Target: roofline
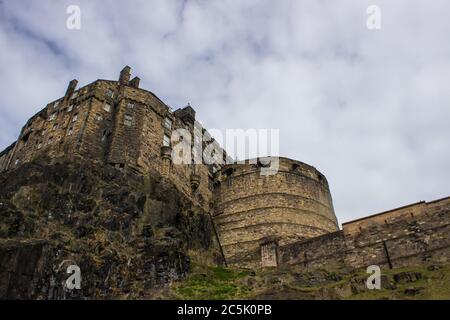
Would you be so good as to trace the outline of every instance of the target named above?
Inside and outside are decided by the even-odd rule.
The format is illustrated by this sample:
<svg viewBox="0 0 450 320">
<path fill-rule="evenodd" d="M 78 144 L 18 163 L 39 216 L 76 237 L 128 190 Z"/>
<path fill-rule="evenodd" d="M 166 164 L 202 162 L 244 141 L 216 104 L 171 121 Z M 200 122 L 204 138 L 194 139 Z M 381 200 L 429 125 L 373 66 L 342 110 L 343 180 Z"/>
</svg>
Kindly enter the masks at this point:
<svg viewBox="0 0 450 320">
<path fill-rule="evenodd" d="M 225 164 L 225 166 L 223 167 L 238 165 L 245 165 L 250 164 L 250 161 L 258 161 L 258 159 L 265 159 L 276 158 L 282 161 L 291 162 L 298 164 L 303 165 L 318 172 L 319 173 L 328 181 L 325 175 L 314 166 L 296 159 L 280 156 L 273 156 L 267 155 L 269 156 L 264 156 L 252 158 L 249 158 L 241 160 L 234 160 L 233 158 L 233 163 Z"/>
<path fill-rule="evenodd" d="M 439 202 L 445 200 L 450 200 L 450 196 L 446 196 L 448 197 L 444 197 L 436 200 L 434 200 L 426 203 L 429 204 Z"/>
<path fill-rule="evenodd" d="M 14 148 L 17 142 L 16 140 L 15 142 L 14 142 L 7 147 L 2 151 L 0 152 L 0 156 L 4 156 L 3 155 L 8 153 L 10 150 Z"/>
<path fill-rule="evenodd" d="M 410 207 L 415 206 L 421 204 L 430 204 L 439 202 L 445 200 L 450 200 L 450 196 L 448 196 L 442 198 L 427 202 L 428 201 L 421 201 L 407 205 L 392 209 L 375 214 L 364 217 L 346 222 L 341 224 L 343 225 L 341 226 L 356 222 L 368 219 L 385 214 L 391 212 Z"/>
<path fill-rule="evenodd" d="M 399 207 L 371 215 L 357 219 L 343 223 L 341 224 L 344 225 L 345 225 L 368 219 L 385 214 L 391 212 L 406 208 L 418 205 L 428 203 L 424 201 L 421 201 L 407 205 Z"/>
</svg>

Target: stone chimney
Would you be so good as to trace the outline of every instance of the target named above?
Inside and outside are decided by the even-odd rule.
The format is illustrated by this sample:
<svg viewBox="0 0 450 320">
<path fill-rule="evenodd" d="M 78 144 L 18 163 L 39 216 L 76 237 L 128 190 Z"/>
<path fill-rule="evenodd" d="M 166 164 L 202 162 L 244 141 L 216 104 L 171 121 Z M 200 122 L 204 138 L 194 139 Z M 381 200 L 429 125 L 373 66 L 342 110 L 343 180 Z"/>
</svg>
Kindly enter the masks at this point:
<svg viewBox="0 0 450 320">
<path fill-rule="evenodd" d="M 196 114 L 195 110 L 188 104 L 185 108 L 176 110 L 174 113 L 174 116 L 177 117 L 187 124 L 194 124 L 195 120 Z"/>
<path fill-rule="evenodd" d="M 75 79 L 71 81 L 70 82 L 66 91 L 65 98 L 66 99 L 70 98 L 73 94 L 78 84 L 78 81 Z"/>
<path fill-rule="evenodd" d="M 120 85 L 126 85 L 129 83 L 131 75 L 131 69 L 129 66 L 125 66 L 120 73 L 119 81 Z"/>
<path fill-rule="evenodd" d="M 134 77 L 130 82 L 129 84 L 130 86 L 135 88 L 139 88 L 140 82 L 141 79 L 138 77 Z"/>
</svg>

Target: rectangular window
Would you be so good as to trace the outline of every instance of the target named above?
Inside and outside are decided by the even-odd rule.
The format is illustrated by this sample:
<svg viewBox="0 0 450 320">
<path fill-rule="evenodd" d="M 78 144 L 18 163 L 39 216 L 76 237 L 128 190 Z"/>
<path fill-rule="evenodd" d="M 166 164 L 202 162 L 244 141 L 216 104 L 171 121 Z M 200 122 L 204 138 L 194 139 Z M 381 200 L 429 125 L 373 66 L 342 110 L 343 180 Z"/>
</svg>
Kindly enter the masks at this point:
<svg viewBox="0 0 450 320">
<path fill-rule="evenodd" d="M 111 111 L 112 108 L 110 104 L 106 103 L 104 106 L 104 110 L 108 112 L 112 112 Z"/>
<path fill-rule="evenodd" d="M 164 134 L 163 141 L 163 146 L 170 147 L 171 141 L 169 136 L 165 135 Z"/>
<path fill-rule="evenodd" d="M 129 115 L 125 115 L 124 122 L 125 125 L 131 127 L 133 124 L 133 117 Z"/>
<path fill-rule="evenodd" d="M 212 193 L 214 190 L 214 184 L 212 179 L 210 177 L 209 179 L 209 184 L 208 182 L 209 188 L 209 189 Z"/>
<path fill-rule="evenodd" d="M 70 136 L 73 134 L 73 128 L 71 128 L 73 127 L 69 128 L 67 135 Z"/>
<path fill-rule="evenodd" d="M 67 110 L 67 112 L 71 112 L 73 109 L 73 105 L 70 105 Z"/>
<path fill-rule="evenodd" d="M 232 175 L 228 176 L 227 180 L 227 184 L 230 188 L 232 185 L 232 176 L 230 176 Z"/>
<path fill-rule="evenodd" d="M 73 117 L 72 122 L 76 122 L 78 119 L 78 114 L 75 114 Z"/>
<path fill-rule="evenodd" d="M 134 103 L 128 103 L 127 105 L 128 109 L 132 110 L 133 108 L 134 110 L 134 105 L 135 107 Z"/>
<path fill-rule="evenodd" d="M 18 159 L 16 159 L 15 163 L 16 167 L 19 163 L 21 161 Z"/>
<path fill-rule="evenodd" d="M 169 130 L 173 129 L 172 128 L 172 120 L 168 118 L 165 118 L 164 123 L 164 127 Z"/>
</svg>

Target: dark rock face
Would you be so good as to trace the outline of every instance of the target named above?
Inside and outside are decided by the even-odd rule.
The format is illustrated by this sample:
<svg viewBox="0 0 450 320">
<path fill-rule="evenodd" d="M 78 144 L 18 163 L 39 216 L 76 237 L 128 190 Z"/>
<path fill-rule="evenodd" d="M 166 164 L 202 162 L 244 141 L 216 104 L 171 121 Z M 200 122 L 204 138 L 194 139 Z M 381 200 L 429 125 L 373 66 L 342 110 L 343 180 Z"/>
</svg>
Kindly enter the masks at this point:
<svg viewBox="0 0 450 320">
<path fill-rule="evenodd" d="M 159 177 L 141 177 L 112 168 L 82 161 L 48 164 L 44 158 L 31 163 L 26 164 L 16 170 L 0 175 L 0 294 L 0 298 L 19 299 L 97 299 L 120 298 L 152 298 L 155 290 L 183 277 L 189 272 L 192 256 L 218 265 L 223 262 L 209 213 L 193 205 L 168 181 Z M 68 290 L 64 283 L 71 275 L 66 272 L 70 264 L 80 267 L 82 281 L 80 290 Z"/>
<path fill-rule="evenodd" d="M 409 282 L 414 282 L 419 280 L 422 279 L 422 274 L 418 272 L 402 272 L 394 275 L 394 280 L 396 283 L 400 283 L 404 282 L 408 283 Z"/>
<path fill-rule="evenodd" d="M 35 286 L 36 275 L 41 272 L 39 262 L 41 261 L 43 250 L 47 243 L 43 241 L 17 242 L 19 241 L 2 241 L 0 244 L 0 297 L 8 299 L 25 299 L 30 297 L 34 294 L 33 289 Z"/>
</svg>

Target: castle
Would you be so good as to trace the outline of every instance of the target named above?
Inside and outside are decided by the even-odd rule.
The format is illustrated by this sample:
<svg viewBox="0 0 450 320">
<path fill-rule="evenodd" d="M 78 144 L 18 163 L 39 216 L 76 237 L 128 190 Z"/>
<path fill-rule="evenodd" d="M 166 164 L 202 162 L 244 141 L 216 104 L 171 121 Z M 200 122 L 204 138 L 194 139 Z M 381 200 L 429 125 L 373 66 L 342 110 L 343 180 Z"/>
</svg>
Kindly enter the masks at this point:
<svg viewBox="0 0 450 320">
<path fill-rule="evenodd" d="M 131 69 L 127 66 L 121 72 L 118 81 L 99 80 L 78 89 L 76 79 L 70 82 L 64 97 L 50 103 L 25 124 L 16 142 L 0 153 L 0 171 L 6 171 L 44 155 L 52 159 L 80 157 L 141 175 L 158 175 L 170 180 L 191 201 L 211 214 L 225 261 L 229 265 L 273 267 L 285 264 L 297 264 L 307 267 L 337 264 L 359 267 L 376 264 L 392 267 L 424 260 L 446 262 L 450 256 L 449 198 L 428 203 L 422 202 L 343 224 L 341 231 L 334 212 L 330 190 L 325 176 L 311 166 L 295 160 L 280 157 L 278 172 L 272 175 L 260 175 L 264 165 L 259 161 L 247 160 L 243 163 L 230 163 L 228 155 L 223 151 L 223 163 L 205 163 L 173 164 L 172 131 L 181 128 L 191 133 L 195 140 L 196 113 L 191 106 L 173 111 L 153 93 L 139 87 L 141 80 L 137 77 L 131 78 Z M 203 129 L 202 134 L 208 137 L 208 132 Z M 208 141 L 202 140 L 201 144 L 206 145 Z M 210 136 L 209 142 L 216 143 Z"/>
</svg>

